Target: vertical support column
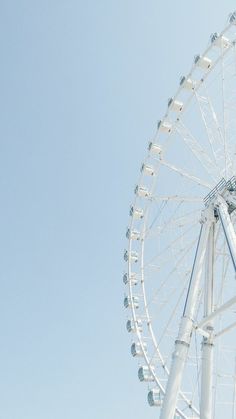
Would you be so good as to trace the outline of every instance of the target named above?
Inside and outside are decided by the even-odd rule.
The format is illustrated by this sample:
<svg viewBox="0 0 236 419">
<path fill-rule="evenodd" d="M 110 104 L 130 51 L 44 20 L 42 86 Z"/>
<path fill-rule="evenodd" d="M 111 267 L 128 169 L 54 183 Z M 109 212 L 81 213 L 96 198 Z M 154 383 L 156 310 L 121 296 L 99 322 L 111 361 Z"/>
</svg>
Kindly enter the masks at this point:
<svg viewBox="0 0 236 419">
<path fill-rule="evenodd" d="M 213 369 L 213 344 L 211 336 L 208 338 L 204 337 L 202 343 L 202 362 L 201 385 L 200 419 L 212 419 L 212 396 L 213 392 L 212 389 L 213 381 L 212 377 Z M 204 308 L 204 317 L 208 316 L 212 313 L 213 305 L 213 292 L 214 270 L 214 247 L 215 225 L 216 224 L 212 223 L 209 234 L 206 265 L 205 278 Z M 213 329 L 213 320 L 205 325 L 205 329 L 212 335 Z"/>
<path fill-rule="evenodd" d="M 184 369 L 187 357 L 191 339 L 194 315 L 195 315 L 199 289 L 203 268 L 209 232 L 210 223 L 207 220 L 201 227 L 199 238 L 192 271 L 190 281 L 184 312 L 182 317 L 178 336 L 175 343 L 175 349 L 172 358 L 172 363 L 163 404 L 161 412 L 160 419 L 173 419 L 175 412 L 179 393 Z"/>
<path fill-rule="evenodd" d="M 228 206 L 224 199 L 220 196 L 218 198 L 219 211 L 219 215 L 222 226 L 226 240 L 234 267 L 234 268 L 236 272 L 236 235 L 230 216 L 228 212 Z"/>
</svg>

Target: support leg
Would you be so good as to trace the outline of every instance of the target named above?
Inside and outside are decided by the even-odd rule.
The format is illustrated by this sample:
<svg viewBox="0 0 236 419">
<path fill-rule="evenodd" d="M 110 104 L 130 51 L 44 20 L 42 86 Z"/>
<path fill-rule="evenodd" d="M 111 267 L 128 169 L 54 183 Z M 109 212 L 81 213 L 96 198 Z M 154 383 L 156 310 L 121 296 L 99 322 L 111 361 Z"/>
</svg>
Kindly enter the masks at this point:
<svg viewBox="0 0 236 419">
<path fill-rule="evenodd" d="M 175 345 L 169 377 L 165 396 L 161 412 L 160 419 L 173 419 L 174 416 L 184 368 L 186 361 L 192 333 L 193 320 L 195 314 L 199 288 L 203 267 L 209 233 L 210 224 L 207 220 L 201 227 L 194 263 L 190 280 L 190 283 L 185 306 L 183 316 L 181 320 L 179 332 Z"/>
<path fill-rule="evenodd" d="M 201 388 L 200 419 L 212 419 L 212 389 L 213 381 L 212 383 L 213 361 L 213 343 L 211 337 L 207 338 L 204 337 L 202 344 L 202 363 Z M 212 313 L 213 305 L 213 291 L 214 269 L 214 242 L 215 224 L 213 223 L 210 229 L 208 242 L 207 255 L 205 278 L 204 308 L 204 317 L 208 316 Z M 204 329 L 209 332 L 212 337 L 213 331 L 213 321 L 209 321 L 205 326 Z"/>
<path fill-rule="evenodd" d="M 222 226 L 226 240 L 229 250 L 234 267 L 234 268 L 236 272 L 236 235 L 230 216 L 228 212 L 228 206 L 224 199 L 223 198 L 219 196 L 218 198 L 219 206 L 218 205 L 219 211 L 219 215 Z"/>
</svg>

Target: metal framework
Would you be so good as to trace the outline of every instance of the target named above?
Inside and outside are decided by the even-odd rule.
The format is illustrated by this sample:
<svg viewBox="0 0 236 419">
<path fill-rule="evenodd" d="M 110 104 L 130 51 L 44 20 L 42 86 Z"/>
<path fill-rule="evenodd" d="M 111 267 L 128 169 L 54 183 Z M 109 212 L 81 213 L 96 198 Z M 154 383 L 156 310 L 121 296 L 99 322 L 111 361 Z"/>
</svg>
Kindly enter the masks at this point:
<svg viewBox="0 0 236 419">
<path fill-rule="evenodd" d="M 179 394 L 183 372 L 188 354 L 188 350 L 194 328 L 203 333 L 202 350 L 202 363 L 200 417 L 202 419 L 212 419 L 212 371 L 214 347 L 214 341 L 217 336 L 214 336 L 214 318 L 226 310 L 232 305 L 236 303 L 235 297 L 227 302 L 214 312 L 213 307 L 214 265 L 215 229 L 215 223 L 220 220 L 223 231 L 229 250 L 234 268 L 236 272 L 236 234 L 229 214 L 234 206 L 236 201 L 236 178 L 232 177 L 227 183 L 223 178 L 212 191 L 207 196 L 205 200 L 206 208 L 203 212 L 202 216 L 200 233 L 193 265 L 186 301 L 177 338 L 175 342 L 175 348 L 166 391 L 162 409 L 160 419 L 173 419 Z M 194 324 L 200 284 L 201 278 L 205 270 L 204 303 L 204 317 L 198 326 Z M 224 334 L 236 326 L 235 322 L 230 328 L 225 329 Z"/>
<path fill-rule="evenodd" d="M 123 254 L 126 265 L 123 277 L 125 288 L 124 305 L 127 310 L 126 328 L 131 337 L 131 355 L 139 360 L 138 379 L 148 384 L 148 404 L 157 409 L 153 416 L 162 419 L 236 419 L 236 341 L 235 337 L 236 319 L 236 167 L 236 64 L 236 12 L 232 12 L 226 27 L 222 32 L 211 35 L 210 42 L 203 54 L 196 55 L 189 73 L 181 78 L 176 94 L 169 99 L 166 112 L 157 125 L 157 131 L 149 143 L 146 157 L 141 165 L 141 171 L 130 210 L 130 220 L 126 234 L 128 245 Z"/>
</svg>

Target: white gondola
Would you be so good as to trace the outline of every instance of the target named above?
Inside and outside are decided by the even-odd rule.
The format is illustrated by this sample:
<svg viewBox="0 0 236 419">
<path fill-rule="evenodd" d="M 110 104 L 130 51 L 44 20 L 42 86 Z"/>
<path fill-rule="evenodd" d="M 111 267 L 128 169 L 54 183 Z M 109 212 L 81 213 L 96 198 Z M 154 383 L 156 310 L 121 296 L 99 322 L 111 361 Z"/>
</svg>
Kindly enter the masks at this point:
<svg viewBox="0 0 236 419">
<path fill-rule="evenodd" d="M 232 13 L 231 13 L 229 17 L 229 22 L 235 24 L 236 24 L 236 11 Z"/>
<path fill-rule="evenodd" d="M 145 351 L 146 354 L 147 350 L 147 346 L 146 343 L 143 343 L 142 347 L 141 344 L 138 342 L 134 342 L 133 344 L 132 342 L 131 349 L 131 353 L 133 357 L 143 357 Z"/>
<path fill-rule="evenodd" d="M 154 176 L 155 172 L 154 168 L 152 166 L 144 164 L 142 164 L 141 168 L 141 172 L 145 174 L 145 175 Z"/>
<path fill-rule="evenodd" d="M 148 402 L 150 406 L 155 406 L 160 407 L 162 404 L 163 400 L 161 396 L 161 393 L 159 389 L 153 389 L 149 391 L 148 396 Z"/>
<path fill-rule="evenodd" d="M 235 220 L 236 178 L 233 148 L 236 100 L 233 84 L 236 79 L 236 10 L 229 17 L 230 22 L 220 34 L 214 33 L 205 51 L 200 55 L 195 56 L 191 71 L 181 78 L 179 88 L 169 101 L 166 114 L 158 124 L 157 132 L 150 144 L 147 158 L 142 161 L 155 168 L 158 179 L 141 175 L 140 185 L 145 185 L 151 194 L 149 198 L 135 198 L 132 209 L 130 221 L 130 230 L 134 228 L 141 232 L 141 242 L 129 242 L 129 250 L 138 250 L 139 262 L 128 265 L 128 272 L 136 271 L 139 282 L 137 287 L 131 287 L 130 278 L 125 278 L 127 296 L 124 302 L 128 315 L 127 330 L 131 332 L 131 354 L 141 360 L 137 369 L 139 380 L 149 385 L 148 403 L 152 406 L 160 406 L 156 416 L 162 419 L 194 419 L 206 417 L 218 419 L 234 417 L 236 402 L 235 372 L 236 368 L 235 353 L 235 335 L 226 335 L 235 329 L 234 303 L 235 282 L 232 274 L 236 264 Z M 180 278 L 191 276 L 189 291 L 185 300 L 186 282 Z M 143 333 L 137 331 L 136 316 L 143 320 Z M 208 333 L 207 329 L 211 329 L 220 320 L 218 333 Z M 171 135 L 164 121 L 171 121 Z M 179 239 L 184 235 L 184 246 L 179 246 Z M 196 328 L 199 332 L 199 338 L 193 339 Z M 132 296 L 139 296 L 139 301 L 134 301 Z M 217 377 L 218 388 L 213 388 Z M 143 343 L 147 343 L 147 354 L 144 348 Z M 136 205 L 141 207 L 141 217 Z M 140 307 L 134 310 L 134 302 Z M 161 219 L 157 220 L 161 208 Z M 193 385 L 188 385 L 190 377 Z M 144 197 L 146 188 L 142 187 Z M 130 254 L 126 258 L 130 263 Z M 221 385 L 227 390 L 221 391 Z"/>
<path fill-rule="evenodd" d="M 194 59 L 194 63 L 199 67 L 205 70 L 210 69 L 212 65 L 212 60 L 209 58 L 205 56 L 197 55 L 196 55 Z"/>
<path fill-rule="evenodd" d="M 230 45 L 230 40 L 224 36 L 223 35 L 221 36 L 217 33 L 215 33 L 211 35 L 211 43 L 215 46 L 219 47 L 220 48 L 228 48 Z"/>
<path fill-rule="evenodd" d="M 150 382 L 154 381 L 154 377 L 150 370 L 148 366 L 143 366 L 139 368 L 138 373 L 138 377 L 141 382 Z M 154 372 L 154 368 L 152 367 L 151 368 Z"/>
<path fill-rule="evenodd" d="M 183 102 L 182 102 L 178 100 L 173 100 L 173 98 L 170 98 L 168 101 L 168 106 L 170 109 L 171 110 L 177 112 L 181 112 L 183 108 Z"/>
<path fill-rule="evenodd" d="M 140 240 L 141 235 L 139 231 L 135 230 L 131 230 L 128 228 L 126 232 L 126 235 L 127 239 L 136 240 Z"/>
<path fill-rule="evenodd" d="M 172 129 L 172 124 L 170 122 L 166 121 L 159 120 L 158 123 L 157 128 L 158 126 L 158 130 L 162 131 L 160 132 L 170 133 Z"/>
<path fill-rule="evenodd" d="M 132 205 L 130 208 L 130 216 L 135 218 L 136 219 L 142 219 L 144 217 L 144 213 L 143 209 L 138 208 L 134 208 Z"/>
<path fill-rule="evenodd" d="M 128 261 L 133 262 L 137 263 L 136 262 L 138 261 L 138 253 L 134 251 L 128 252 L 126 249 L 124 252 L 124 259 L 127 263 Z"/>
<path fill-rule="evenodd" d="M 134 324 L 133 320 L 128 320 L 126 324 L 126 328 L 129 333 L 131 332 L 135 332 L 137 331 L 141 333 L 143 329 L 142 326 L 142 320 L 140 319 L 136 319 L 135 323 Z"/>
<path fill-rule="evenodd" d="M 152 142 L 150 142 L 148 148 L 151 154 L 158 155 L 160 154 L 162 150 L 161 146 Z"/>
<path fill-rule="evenodd" d="M 137 196 L 142 197 L 148 197 L 150 196 L 150 192 L 148 190 L 145 186 L 141 186 L 137 185 L 135 188 L 135 191 L 134 191 Z"/>
<path fill-rule="evenodd" d="M 131 298 L 129 296 L 125 296 L 124 301 L 124 307 L 127 308 L 131 308 L 132 306 L 133 305 L 135 309 L 138 309 L 139 307 L 139 297 L 135 296 L 132 297 L 132 301 Z"/>
<path fill-rule="evenodd" d="M 187 90 L 194 90 L 196 87 L 196 82 L 193 80 L 189 78 L 187 78 L 184 76 L 182 76 L 180 80 L 180 85 Z"/>
<path fill-rule="evenodd" d="M 126 286 L 130 281 L 131 285 L 137 285 L 138 281 L 136 273 L 131 273 L 128 277 L 128 275 L 126 272 L 123 276 L 123 281 Z"/>
</svg>

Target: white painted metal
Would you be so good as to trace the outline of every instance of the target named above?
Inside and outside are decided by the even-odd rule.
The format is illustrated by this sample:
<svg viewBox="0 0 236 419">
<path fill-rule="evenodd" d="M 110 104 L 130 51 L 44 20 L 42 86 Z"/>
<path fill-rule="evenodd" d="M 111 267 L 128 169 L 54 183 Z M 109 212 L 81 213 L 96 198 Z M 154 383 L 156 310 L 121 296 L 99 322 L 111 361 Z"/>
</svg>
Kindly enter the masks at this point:
<svg viewBox="0 0 236 419">
<path fill-rule="evenodd" d="M 141 168 L 141 172 L 142 172 L 146 175 L 152 176 L 155 175 L 155 171 L 154 167 L 149 165 L 143 164 Z"/>
<path fill-rule="evenodd" d="M 211 42 L 212 42 L 214 46 L 216 46 L 220 48 L 228 48 L 230 46 L 230 42 L 228 38 L 222 35 L 222 36 L 216 33 L 215 33 L 211 35 Z"/>
<path fill-rule="evenodd" d="M 129 268 L 123 282 L 129 291 L 124 303 L 133 315 L 127 328 L 135 334 L 134 355 L 143 357 L 144 364 L 138 372 L 142 381 L 152 381 L 152 401 L 161 411 L 161 419 L 183 418 L 219 419 L 235 416 L 235 404 L 231 392 L 230 401 L 224 401 L 225 389 L 221 394 L 220 389 L 227 377 L 231 376 L 231 389 L 233 390 L 232 377 L 223 362 L 218 363 L 219 343 L 224 340 L 231 343 L 228 338 L 229 332 L 234 333 L 235 325 L 233 307 L 236 302 L 234 280 L 232 276 L 231 260 L 236 267 L 236 237 L 234 229 L 235 222 L 236 192 L 224 186 L 236 172 L 235 156 L 236 152 L 235 139 L 236 125 L 234 113 L 236 106 L 235 88 L 236 72 L 236 42 L 235 13 L 232 13 L 229 24 L 221 34 L 214 34 L 206 51 L 197 58 L 189 74 L 182 78 L 179 89 L 169 102 L 167 112 L 158 124 L 158 130 L 149 146 L 149 152 L 143 164 L 130 214 L 130 223 L 127 233 L 129 244 L 124 256 Z M 198 242 L 196 256 L 192 269 L 193 255 L 197 240 L 196 226 L 201 218 L 203 223 L 201 238 Z M 181 317 L 181 323 L 171 364 L 170 348 Z M 193 386 L 189 392 L 185 380 L 191 376 L 185 371 L 193 372 Z M 187 298 L 183 317 L 180 311 L 187 293 Z M 223 178 L 227 179 L 221 184 L 221 189 L 212 189 Z M 212 394 L 212 377 L 216 377 L 214 383 L 214 398 Z M 201 353 L 201 370 L 196 368 Z M 213 194 L 203 201 L 210 188 Z M 192 118 L 188 119 L 187 109 L 190 113 L 193 108 Z M 191 279 L 188 294 L 186 289 L 191 275 Z M 132 278 L 134 265 L 137 273 Z M 152 328 L 157 318 L 157 328 Z M 198 398 L 196 387 L 201 390 Z M 196 126 L 191 126 L 196 117 Z M 217 95 L 221 102 L 216 104 Z M 192 351 L 198 348 L 198 355 Z M 191 339 L 193 331 L 196 339 Z M 218 274 L 213 275 L 214 267 Z M 205 270 L 205 282 L 202 277 Z"/>
<path fill-rule="evenodd" d="M 148 394 L 148 402 L 150 406 L 156 406 L 160 407 L 162 404 L 162 400 L 161 393 L 159 389 L 152 389 L 154 390 L 150 390 Z"/>
<path fill-rule="evenodd" d="M 162 149 L 160 145 L 150 142 L 149 145 L 148 150 L 149 148 L 150 153 L 155 155 L 155 154 L 159 155 L 161 153 Z"/>
<path fill-rule="evenodd" d="M 139 297 L 137 296 L 133 296 L 132 299 L 128 296 L 125 296 L 124 301 L 124 307 L 126 308 L 130 308 L 133 303 L 134 308 L 137 309 L 139 308 Z"/>
<path fill-rule="evenodd" d="M 170 98 L 168 102 L 168 106 L 170 109 L 171 110 L 175 112 L 181 112 L 183 109 L 183 102 L 182 102 L 178 100 L 176 100 L 172 98 Z"/>
<path fill-rule="evenodd" d="M 136 286 L 138 283 L 138 281 L 136 273 L 132 272 L 129 275 L 129 277 L 127 273 L 126 272 L 123 276 L 123 281 L 126 286 L 129 282 L 133 285 L 131 286 Z"/>
<path fill-rule="evenodd" d="M 209 332 L 208 332 L 205 330 L 204 330 L 201 328 L 195 325 L 194 324 L 194 328 L 197 333 L 205 337 L 205 338 L 209 338 Z"/>
<path fill-rule="evenodd" d="M 188 353 L 193 327 L 193 321 L 195 313 L 197 301 L 197 297 L 199 290 L 199 285 L 201 278 L 206 250 L 206 245 L 208 240 L 210 223 L 207 220 L 202 226 L 196 252 L 189 288 L 183 315 L 180 325 L 179 333 L 175 344 L 175 348 L 168 382 L 166 392 L 160 417 L 160 419 L 173 419 L 175 411 L 181 383 L 183 371 Z"/>
<path fill-rule="evenodd" d="M 196 82 L 193 80 L 189 78 L 187 78 L 183 76 L 184 77 L 181 77 L 180 81 L 180 85 L 184 87 L 185 89 L 190 90 L 194 90 L 196 87 Z"/>
<path fill-rule="evenodd" d="M 161 121 L 161 119 L 158 123 L 158 129 L 160 129 L 160 131 L 166 133 L 170 133 L 172 129 L 172 124 L 170 122 L 166 121 Z"/>
<path fill-rule="evenodd" d="M 146 197 L 150 196 L 150 192 L 148 190 L 146 186 L 141 186 L 137 185 L 135 188 L 135 194 L 140 197 Z"/>
<path fill-rule="evenodd" d="M 135 230 L 131 230 L 128 228 L 126 233 L 126 237 L 129 239 L 134 240 L 140 240 L 140 238 L 141 236 L 139 231 Z"/>
<path fill-rule="evenodd" d="M 138 376 L 140 381 L 152 382 L 154 381 L 154 377 L 152 372 L 150 370 L 148 366 L 143 366 L 139 368 L 138 372 Z M 151 370 L 154 370 L 154 368 L 155 367 L 151 366 Z"/>
<path fill-rule="evenodd" d="M 205 330 L 209 333 L 209 337 L 203 337 L 202 346 L 202 364 L 201 387 L 200 419 L 212 419 L 212 409 L 213 375 L 213 322 L 208 322 L 205 326 Z M 205 317 L 209 316 L 212 312 L 213 308 L 213 298 L 214 276 L 214 263 L 215 223 L 212 223 L 209 233 L 207 252 L 205 279 L 204 311 L 204 315 Z"/>
<path fill-rule="evenodd" d="M 218 169 L 212 157 L 209 156 L 207 152 L 203 149 L 201 145 L 185 125 L 182 120 L 179 119 L 176 128 L 177 131 L 184 142 L 190 150 L 196 157 L 202 166 L 209 174 L 210 178 L 212 178 L 215 183 L 215 180 L 216 182 Z"/>
<path fill-rule="evenodd" d="M 126 324 L 127 331 L 130 333 L 131 332 L 136 332 L 134 331 L 142 332 L 143 328 L 142 327 L 142 320 L 140 319 L 136 319 L 135 324 L 133 320 L 128 320 Z"/>
<path fill-rule="evenodd" d="M 213 354 L 214 344 L 208 338 L 201 344 L 203 345 L 202 352 L 202 361 L 201 388 L 201 392 L 200 415 L 200 419 L 212 419 L 212 404 L 213 382 Z"/>
<path fill-rule="evenodd" d="M 236 322 L 235 322 L 231 324 L 227 327 L 218 332 L 214 335 L 214 340 L 227 333 L 236 327 Z"/>
<path fill-rule="evenodd" d="M 137 263 L 138 261 L 138 253 L 136 251 L 132 251 L 130 252 L 126 250 L 124 252 L 124 260 L 127 262 L 129 259 L 132 263 L 133 262 Z"/>
<path fill-rule="evenodd" d="M 230 218 L 230 216 L 228 212 L 228 206 L 224 199 L 220 196 L 218 198 L 219 208 L 219 212 L 220 218 L 228 246 L 234 267 L 234 268 L 236 272 L 236 234 Z"/>
<path fill-rule="evenodd" d="M 130 216 L 135 218 L 136 219 L 142 219 L 144 217 L 144 213 L 143 209 L 139 208 L 135 208 L 132 206 L 131 205 L 130 212 Z"/>
<path fill-rule="evenodd" d="M 203 68 L 201 69 L 207 70 L 205 69 L 209 70 L 212 65 L 212 60 L 209 58 L 205 56 L 202 56 L 198 55 L 196 56 L 194 61 L 197 66 Z"/>
<path fill-rule="evenodd" d="M 133 342 L 131 346 L 131 352 L 132 356 L 137 357 L 142 357 L 144 356 L 144 352 L 148 351 L 147 350 L 147 346 L 145 342 L 141 347 L 141 344 L 138 342 Z"/>
<path fill-rule="evenodd" d="M 221 159 L 224 159 L 224 155 L 222 151 L 223 140 L 224 142 L 222 130 L 215 111 L 214 110 L 211 100 L 206 92 L 200 95 L 197 91 L 195 94 L 196 98 L 205 128 L 207 135 L 208 142 L 211 149 L 215 165 L 219 164 Z"/>
<path fill-rule="evenodd" d="M 177 173 L 181 176 L 183 176 L 192 181 L 209 189 L 212 189 L 212 185 L 211 185 L 208 183 L 207 183 L 193 175 L 189 173 L 184 171 L 183 169 L 179 168 L 168 162 L 164 159 L 160 159 L 160 164 L 165 166 L 169 168 Z"/>
<path fill-rule="evenodd" d="M 187 202 L 202 202 L 202 199 L 196 196 L 190 196 L 172 195 L 167 196 L 161 195 L 157 196 L 152 196 L 151 198 L 152 200 L 161 201 L 166 201 Z"/>
<path fill-rule="evenodd" d="M 229 300 L 224 304 L 217 309 L 212 312 L 213 313 L 203 319 L 198 325 L 197 327 L 201 328 L 206 324 L 209 322 L 210 322 L 215 318 L 224 312 L 231 307 L 236 304 L 236 297 L 233 297 L 233 298 Z"/>
</svg>

